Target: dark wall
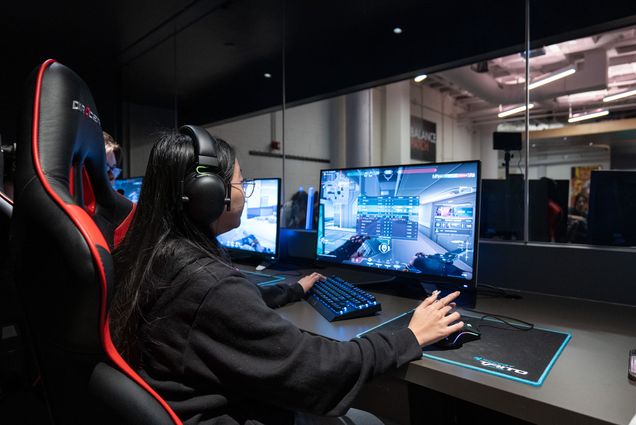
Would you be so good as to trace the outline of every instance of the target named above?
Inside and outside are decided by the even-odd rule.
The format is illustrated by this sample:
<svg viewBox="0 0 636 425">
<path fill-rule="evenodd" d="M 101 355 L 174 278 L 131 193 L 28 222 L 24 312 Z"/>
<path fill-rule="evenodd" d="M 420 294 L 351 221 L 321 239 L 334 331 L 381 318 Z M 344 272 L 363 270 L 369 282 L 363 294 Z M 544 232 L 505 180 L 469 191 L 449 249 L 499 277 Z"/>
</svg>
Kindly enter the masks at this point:
<svg viewBox="0 0 636 425">
<path fill-rule="evenodd" d="M 478 282 L 506 288 L 572 297 L 627 304 L 636 306 L 636 272 L 633 267 L 634 259 L 634 251 L 590 246 L 568 246 L 552 244 L 530 244 L 503 242 L 487 242 L 480 242 Z"/>
</svg>

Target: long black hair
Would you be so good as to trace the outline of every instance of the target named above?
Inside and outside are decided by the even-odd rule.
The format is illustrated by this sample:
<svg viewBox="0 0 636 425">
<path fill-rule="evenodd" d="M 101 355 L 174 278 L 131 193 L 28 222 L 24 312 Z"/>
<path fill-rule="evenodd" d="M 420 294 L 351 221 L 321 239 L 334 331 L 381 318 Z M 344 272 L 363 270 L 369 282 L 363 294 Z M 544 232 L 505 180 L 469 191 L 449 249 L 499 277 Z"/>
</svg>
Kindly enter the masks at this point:
<svg viewBox="0 0 636 425">
<path fill-rule="evenodd" d="M 223 251 L 216 241 L 211 229 L 200 228 L 189 218 L 182 205 L 181 183 L 186 175 L 194 171 L 195 165 L 194 144 L 189 136 L 173 132 L 162 132 L 151 151 L 136 212 L 125 238 L 113 254 L 116 280 L 115 296 L 110 308 L 110 327 L 115 345 L 125 359 L 133 366 L 140 365 L 141 353 L 138 332 L 146 314 L 163 288 L 170 284 L 170 271 L 179 269 L 188 262 L 206 256 L 218 257 L 223 255 Z M 234 149 L 226 142 L 217 138 L 218 173 L 226 184 L 230 183 L 233 175 L 236 156 Z"/>
</svg>

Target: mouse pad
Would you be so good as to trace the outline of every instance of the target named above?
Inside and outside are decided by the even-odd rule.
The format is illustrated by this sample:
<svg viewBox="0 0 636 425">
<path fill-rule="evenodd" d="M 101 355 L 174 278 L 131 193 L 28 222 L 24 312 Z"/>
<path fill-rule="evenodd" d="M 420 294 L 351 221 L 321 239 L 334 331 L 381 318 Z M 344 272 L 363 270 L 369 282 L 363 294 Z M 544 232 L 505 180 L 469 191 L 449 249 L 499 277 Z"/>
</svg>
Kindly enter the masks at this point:
<svg viewBox="0 0 636 425">
<path fill-rule="evenodd" d="M 285 280 L 285 276 L 274 276 L 252 271 L 240 270 L 246 277 L 249 281 L 259 286 L 267 286 L 275 284 L 281 281 Z"/>
<path fill-rule="evenodd" d="M 528 330 L 519 330 L 491 317 L 474 316 L 462 313 L 462 321 L 469 323 L 478 329 L 481 333 L 481 339 L 464 343 L 462 347 L 454 349 L 444 349 L 431 345 L 423 348 L 423 358 L 428 358 L 494 375 L 535 386 L 541 386 L 553 365 L 571 337 L 570 333 L 540 328 L 535 328 Z M 381 330 L 399 329 L 407 327 L 413 312 L 408 312 L 359 335 L 370 332 Z"/>
</svg>

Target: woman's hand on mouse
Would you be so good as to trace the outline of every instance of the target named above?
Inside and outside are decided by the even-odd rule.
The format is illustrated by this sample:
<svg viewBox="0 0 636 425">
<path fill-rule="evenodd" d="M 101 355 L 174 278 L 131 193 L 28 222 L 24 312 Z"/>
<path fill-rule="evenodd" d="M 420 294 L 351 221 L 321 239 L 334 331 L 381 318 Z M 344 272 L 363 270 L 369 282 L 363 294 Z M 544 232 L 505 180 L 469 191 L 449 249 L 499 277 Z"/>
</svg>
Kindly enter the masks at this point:
<svg viewBox="0 0 636 425">
<path fill-rule="evenodd" d="M 322 275 L 318 273 L 315 272 L 302 278 L 297 282 L 302 286 L 302 287 L 305 293 L 307 293 L 313 286 L 318 280 L 324 281 L 326 278 Z"/>
<path fill-rule="evenodd" d="M 463 322 L 454 323 L 462 316 L 457 312 L 451 312 L 455 305 L 452 301 L 460 295 L 459 291 L 454 292 L 438 300 L 439 291 L 435 291 L 432 295 L 426 298 L 415 310 L 408 327 L 414 334 L 420 346 L 428 345 L 438 341 L 459 330 L 464 326 Z"/>
</svg>

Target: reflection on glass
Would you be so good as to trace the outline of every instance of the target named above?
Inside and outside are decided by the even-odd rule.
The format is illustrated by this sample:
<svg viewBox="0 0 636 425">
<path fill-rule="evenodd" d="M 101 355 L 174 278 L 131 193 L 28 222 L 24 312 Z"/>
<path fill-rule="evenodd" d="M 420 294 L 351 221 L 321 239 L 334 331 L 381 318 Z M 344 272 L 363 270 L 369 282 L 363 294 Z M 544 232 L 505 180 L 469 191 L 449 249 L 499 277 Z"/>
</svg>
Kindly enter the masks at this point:
<svg viewBox="0 0 636 425">
<path fill-rule="evenodd" d="M 479 159 L 482 163 L 483 190 L 480 237 L 502 240 L 525 240 L 524 216 L 527 212 L 528 239 L 541 242 L 627 244 L 627 237 L 591 239 L 588 206 L 592 197 L 591 170 L 636 170 L 636 59 L 632 45 L 636 47 L 636 29 L 632 27 L 539 47 L 529 52 L 527 82 L 525 52 L 518 52 L 435 73 L 416 72 L 407 80 L 287 109 L 284 130 L 288 154 L 329 160 L 328 164 L 300 159 L 286 161 L 286 206 L 283 224 L 296 227 L 307 226 L 307 201 L 297 187 L 317 186 L 318 169 L 456 161 Z M 525 140 L 526 114 L 528 114 L 529 142 Z M 526 181 L 528 189 L 527 211 L 524 206 Z M 526 104 L 526 86 L 531 100 Z"/>
<path fill-rule="evenodd" d="M 549 240 L 602 245 L 636 246 L 630 221 L 625 219 L 632 211 L 631 204 L 625 201 L 634 198 L 634 185 L 629 183 L 636 168 L 636 62 L 631 45 L 636 47 L 636 27 L 630 27 L 545 46 L 530 61 L 533 75 L 560 76 L 555 80 L 531 92 L 532 101 L 539 106 L 530 113 L 530 179 L 549 178 L 561 186 L 568 182 L 567 200 L 557 200 L 559 207 L 567 212 L 565 238 L 557 237 Z"/>
</svg>

